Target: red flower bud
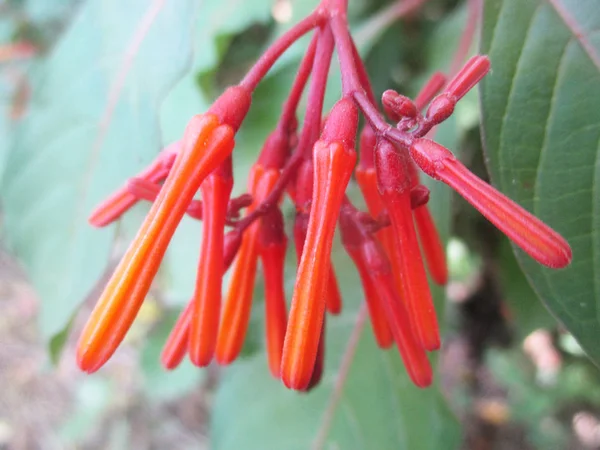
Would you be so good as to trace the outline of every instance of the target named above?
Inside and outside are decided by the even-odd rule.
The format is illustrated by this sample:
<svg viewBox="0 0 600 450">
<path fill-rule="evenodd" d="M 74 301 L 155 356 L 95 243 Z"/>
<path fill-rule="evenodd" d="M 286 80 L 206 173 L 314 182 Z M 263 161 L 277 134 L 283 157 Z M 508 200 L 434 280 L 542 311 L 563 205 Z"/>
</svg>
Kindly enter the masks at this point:
<svg viewBox="0 0 600 450">
<path fill-rule="evenodd" d="M 376 165 L 379 189 L 391 220 L 396 244 L 393 250 L 399 263 L 399 270 L 401 290 L 401 297 L 406 304 L 411 316 L 411 321 L 415 326 L 422 344 L 428 350 L 437 350 L 441 344 L 436 316 L 420 252 L 414 227 L 410 202 L 410 181 L 408 155 L 385 140 L 380 140 L 376 152 Z"/>
<path fill-rule="evenodd" d="M 356 160 L 356 155 L 353 148 L 357 125 L 357 109 L 351 100 L 343 99 L 336 104 L 330 113 L 321 138 L 314 146 L 313 152 L 314 168 L 314 183 L 307 234 L 298 271 L 296 283 L 285 340 L 281 374 L 283 382 L 290 388 L 303 389 L 309 384 L 313 369 L 319 342 L 318 338 L 323 321 L 328 280 L 330 272 L 330 255 L 335 226 L 341 203 Z"/>
<path fill-rule="evenodd" d="M 567 242 L 557 233 L 523 208 L 474 175 L 456 159 L 448 149 L 428 139 L 418 139 L 410 148 L 411 156 L 423 171 L 433 178 L 443 181 L 459 193 L 530 256 L 542 264 L 552 268 L 562 268 L 569 264 L 572 258 L 571 250 Z"/>
</svg>

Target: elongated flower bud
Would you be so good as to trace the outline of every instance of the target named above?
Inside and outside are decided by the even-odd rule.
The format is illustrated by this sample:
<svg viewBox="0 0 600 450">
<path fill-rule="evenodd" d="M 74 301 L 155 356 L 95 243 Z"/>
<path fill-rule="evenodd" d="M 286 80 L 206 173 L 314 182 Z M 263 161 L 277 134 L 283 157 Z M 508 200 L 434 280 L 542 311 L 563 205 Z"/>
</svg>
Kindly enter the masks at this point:
<svg viewBox="0 0 600 450">
<path fill-rule="evenodd" d="M 562 268 L 569 264 L 572 258 L 570 246 L 561 236 L 530 213 L 520 206 L 471 173 L 465 166 L 460 163 L 448 149 L 428 139 L 418 139 L 412 146 L 410 150 L 412 157 L 422 170 L 433 178 L 444 182 L 454 189 L 528 254 L 540 263 L 552 268 Z"/>
<path fill-rule="evenodd" d="M 285 340 L 281 374 L 283 382 L 290 388 L 303 389 L 309 384 L 318 350 L 320 332 L 323 321 L 330 265 L 330 255 L 335 226 L 343 196 L 356 160 L 356 155 L 353 148 L 357 125 L 357 109 L 350 99 L 343 99 L 334 106 L 327 120 L 321 139 L 315 145 L 313 150 L 314 170 L 314 184 L 307 236 L 298 270 L 296 283 Z"/>
<path fill-rule="evenodd" d="M 223 268 L 224 229 L 227 215 L 227 207 L 233 184 L 231 157 L 225 162 L 202 183 L 202 196 L 205 208 L 203 234 L 195 289 L 191 323 L 189 352 L 192 363 L 198 366 L 205 366 L 209 364 L 213 356 L 218 333 L 221 302 L 221 291 Z"/>
<path fill-rule="evenodd" d="M 194 297 L 188 303 L 178 318 L 171 333 L 168 337 L 161 355 L 161 364 L 168 370 L 174 369 L 180 364 L 188 350 L 190 324 L 192 315 L 192 311 L 195 304 Z M 241 244 L 242 235 L 236 228 L 225 235 L 223 250 L 223 274 L 227 271 L 231 264 Z"/>
<path fill-rule="evenodd" d="M 406 310 L 403 303 L 398 296 L 395 289 L 392 275 L 383 253 L 378 247 L 375 241 L 367 240 L 361 247 L 361 255 L 366 264 L 370 269 L 370 274 L 375 288 L 387 313 L 388 322 L 410 378 L 418 387 L 426 387 L 430 385 L 433 377 L 431 368 L 424 349 L 418 339 L 416 334 L 415 323 L 410 319 L 410 315 Z"/>
<path fill-rule="evenodd" d="M 194 117 L 186 130 L 181 150 L 178 154 L 160 193 L 137 234 L 109 281 L 83 331 L 78 344 L 77 361 L 83 371 L 93 372 L 102 366 L 116 350 L 136 316 L 155 276 L 173 234 L 202 182 L 213 170 L 232 153 L 234 142 L 234 133 L 250 105 L 250 93 L 241 88 L 234 88 L 225 92 L 212 107 L 213 112 Z M 236 113 L 230 113 L 228 109 L 235 109 Z"/>
<path fill-rule="evenodd" d="M 399 269 L 401 281 L 401 298 L 406 304 L 411 316 L 411 321 L 415 326 L 422 344 L 427 350 L 437 350 L 440 345 L 440 340 L 437 320 L 418 244 L 413 222 L 410 200 L 410 177 L 408 165 L 410 161 L 408 155 L 385 140 L 380 140 L 376 152 L 376 164 L 379 189 L 389 214 L 394 232 L 396 257 L 400 265 Z"/>
<path fill-rule="evenodd" d="M 246 231 L 237 257 L 235 262 L 230 284 L 222 311 L 221 321 L 219 327 L 215 357 L 220 364 L 228 364 L 234 361 L 241 351 L 249 322 L 256 274 L 258 255 L 258 239 L 259 223 L 254 223 Z M 249 183 L 250 189 L 254 188 L 253 193 L 254 204 L 249 208 L 249 212 L 267 197 L 279 176 L 279 171 L 271 169 L 267 170 L 260 168 L 262 175 L 251 177 Z"/>
</svg>

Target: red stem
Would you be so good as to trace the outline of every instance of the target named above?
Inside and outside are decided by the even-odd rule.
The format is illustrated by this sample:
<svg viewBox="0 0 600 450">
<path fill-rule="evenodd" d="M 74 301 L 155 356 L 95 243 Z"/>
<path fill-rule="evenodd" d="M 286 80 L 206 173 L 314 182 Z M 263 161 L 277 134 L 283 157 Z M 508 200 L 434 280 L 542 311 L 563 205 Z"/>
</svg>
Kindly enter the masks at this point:
<svg viewBox="0 0 600 450">
<path fill-rule="evenodd" d="M 323 7 L 318 7 L 317 9 L 285 33 L 272 44 L 265 52 L 249 71 L 239 84 L 250 91 L 254 90 L 258 84 L 266 75 L 270 69 L 280 56 L 295 42 L 312 29 L 323 24 L 326 18 Z"/>
<path fill-rule="evenodd" d="M 319 32 L 315 33 L 299 66 L 298 72 L 291 88 L 290 93 L 282 109 L 283 109 L 281 117 L 278 124 L 278 127 L 283 128 L 283 131 L 287 131 L 290 123 L 294 120 L 298 105 L 305 88 L 308 79 L 311 73 L 314 63 L 315 55 L 319 40 Z"/>
</svg>

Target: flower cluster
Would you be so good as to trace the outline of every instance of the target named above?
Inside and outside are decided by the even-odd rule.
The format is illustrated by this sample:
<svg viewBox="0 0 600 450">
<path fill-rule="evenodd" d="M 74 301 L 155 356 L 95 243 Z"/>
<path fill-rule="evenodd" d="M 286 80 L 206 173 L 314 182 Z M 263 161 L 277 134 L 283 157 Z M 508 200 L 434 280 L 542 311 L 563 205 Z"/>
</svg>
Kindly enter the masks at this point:
<svg viewBox="0 0 600 450">
<path fill-rule="evenodd" d="M 431 177 L 451 186 L 532 257 L 548 267 L 561 268 L 571 261 L 571 250 L 563 238 L 519 206 L 468 171 L 447 149 L 425 137 L 430 130 L 451 115 L 457 102 L 486 75 L 491 64 L 486 56 L 474 56 L 448 84 L 442 74 L 436 74 L 414 101 L 391 90 L 384 92 L 381 105 L 392 125 L 380 114 L 364 67 L 348 30 L 345 0 L 324 0 L 321 5 L 271 46 L 238 85 L 228 88 L 206 113 L 193 117 L 182 139 L 161 152 L 155 162 L 101 204 L 90 216 L 91 225 L 104 226 L 115 220 L 140 200 L 152 201 L 152 207 L 101 296 L 79 340 L 77 361 L 86 373 L 99 369 L 117 349 L 139 310 L 177 226 L 185 214 L 205 222 L 196 282 L 192 297 L 176 323 L 162 354 L 162 365 L 171 370 L 187 355 L 196 366 L 231 363 L 240 353 L 249 322 L 257 266 L 260 260 L 265 281 L 266 343 L 270 372 L 291 389 L 306 390 L 318 383 L 323 369 L 326 311 L 337 315 L 343 305 L 330 255 L 336 226 L 340 230 L 343 246 L 358 269 L 376 341 L 384 349 L 395 343 L 416 386 L 429 386 L 433 376 L 426 353 L 440 348 L 440 337 L 425 267 L 436 284 L 447 283 L 447 271 L 443 247 L 427 207 L 429 192 L 420 182 L 417 167 Z M 231 199 L 234 137 L 249 110 L 254 89 L 282 53 L 299 38 L 310 31 L 315 33 L 305 54 L 278 123 L 266 141 L 248 177 L 247 194 Z M 288 240 L 279 203 L 286 192 L 296 209 L 292 235 L 298 257 L 296 283 L 288 314 L 283 285 L 283 269 Z M 322 115 L 326 81 L 335 47 L 339 56 L 343 90 L 341 98 L 323 119 Z M 344 193 L 353 173 L 365 199 L 369 212 L 359 211 Z M 306 89 L 307 105 L 300 130 L 296 117 L 299 101 Z M 222 276 L 232 266 L 231 284 L 222 300 Z M 359 112 L 366 118 L 366 125 L 358 133 Z"/>
</svg>

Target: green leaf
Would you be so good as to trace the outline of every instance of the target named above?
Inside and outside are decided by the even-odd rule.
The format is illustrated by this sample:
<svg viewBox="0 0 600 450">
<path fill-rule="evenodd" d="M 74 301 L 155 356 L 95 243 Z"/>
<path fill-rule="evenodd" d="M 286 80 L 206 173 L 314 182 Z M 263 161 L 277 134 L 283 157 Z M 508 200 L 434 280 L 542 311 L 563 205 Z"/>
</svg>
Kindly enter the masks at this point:
<svg viewBox="0 0 600 450">
<path fill-rule="evenodd" d="M 160 101 L 185 68 L 189 59 L 191 43 L 191 28 L 195 2 L 190 0 L 158 1 L 134 0 L 125 4 L 117 0 L 91 0 L 85 4 L 49 58 L 34 69 L 32 79 L 33 96 L 30 105 L 30 112 L 17 131 L 7 163 L 1 191 L 4 208 L 7 243 L 25 267 L 42 300 L 40 319 L 43 336 L 49 338 L 62 330 L 105 267 L 115 229 L 93 230 L 85 219 L 96 204 L 154 157 L 162 145 L 159 133 L 157 112 Z"/>
<path fill-rule="evenodd" d="M 600 35 L 596 32 L 600 26 L 600 9 L 596 0 L 490 0 L 485 3 L 482 52 L 489 54 L 492 62 L 492 72 L 483 80 L 482 91 L 484 141 L 493 183 L 502 191 L 561 233 L 569 242 L 573 250 L 573 262 L 566 270 L 554 271 L 544 268 L 517 249 L 517 257 L 535 291 L 560 322 L 570 330 L 592 359 L 600 364 L 600 307 L 600 182 L 600 148 Z"/>
<path fill-rule="evenodd" d="M 321 448 L 365 449 L 377 448 L 383 450 L 457 448 L 460 439 L 457 424 L 445 405 L 437 387 L 422 391 L 412 385 L 395 350 L 384 351 L 376 347 L 370 330 L 363 331 L 345 384 L 338 403 L 334 405 L 334 389 L 341 359 L 352 329 L 355 315 L 349 309 L 357 305 L 351 303 L 343 315 L 328 321 L 326 369 L 321 385 L 308 394 L 289 391 L 268 373 L 264 352 L 237 364 L 229 370 L 217 393 L 212 426 L 212 440 L 214 448 L 220 450 L 239 448 L 242 442 L 245 449 L 309 449 L 322 434 L 326 443 Z"/>
<path fill-rule="evenodd" d="M 505 239 L 501 247 L 499 258 L 499 272 L 501 283 L 503 290 L 503 295 L 509 310 L 509 316 L 516 326 L 515 334 L 522 339 L 537 329 L 544 328 L 550 328 L 555 326 L 556 321 L 540 301 L 522 271 L 516 260 L 507 238 Z"/>
<path fill-rule="evenodd" d="M 196 367 L 186 358 L 176 369 L 169 371 L 163 368 L 160 362 L 160 355 L 163 347 L 177 319 L 177 314 L 170 314 L 166 319 L 161 321 L 157 328 L 150 333 L 141 354 L 140 366 L 143 377 L 143 389 L 146 395 L 150 400 L 161 401 L 174 399 L 183 395 L 196 387 L 205 375 L 205 371 Z"/>
</svg>

